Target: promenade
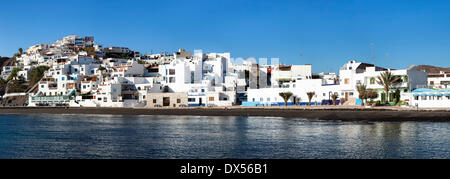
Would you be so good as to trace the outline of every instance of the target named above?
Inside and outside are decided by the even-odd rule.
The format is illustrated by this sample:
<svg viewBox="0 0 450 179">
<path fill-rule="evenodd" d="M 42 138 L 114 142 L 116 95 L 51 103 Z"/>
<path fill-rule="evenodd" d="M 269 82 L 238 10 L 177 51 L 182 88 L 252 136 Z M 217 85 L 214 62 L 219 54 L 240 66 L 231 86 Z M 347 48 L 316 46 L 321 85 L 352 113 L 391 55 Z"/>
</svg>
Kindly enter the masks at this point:
<svg viewBox="0 0 450 179">
<path fill-rule="evenodd" d="M 102 115 L 172 115 L 195 116 L 246 116 L 269 117 L 278 117 L 302 119 L 315 120 L 342 121 L 379 121 L 394 122 L 417 121 L 450 122 L 450 109 L 418 109 L 399 107 L 376 107 L 368 108 L 360 106 L 320 106 L 302 107 L 293 106 L 289 107 L 236 107 L 196 108 L 81 108 L 49 107 L 12 107 L 0 108 L 0 114 L 79 114 Z"/>
</svg>

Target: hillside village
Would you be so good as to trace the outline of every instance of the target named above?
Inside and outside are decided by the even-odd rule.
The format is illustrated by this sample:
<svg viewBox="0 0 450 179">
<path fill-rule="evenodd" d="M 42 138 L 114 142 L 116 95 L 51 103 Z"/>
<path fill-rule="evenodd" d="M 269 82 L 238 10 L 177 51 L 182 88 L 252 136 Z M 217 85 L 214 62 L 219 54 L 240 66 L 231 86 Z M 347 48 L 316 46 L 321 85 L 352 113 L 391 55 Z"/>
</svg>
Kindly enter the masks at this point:
<svg viewBox="0 0 450 179">
<path fill-rule="evenodd" d="M 38 44 L 30 47 L 26 50 L 21 49 L 13 58 L 1 58 L 2 66 L 0 84 L 0 91 L 3 106 L 30 106 L 111 107 L 144 107 L 148 108 L 171 107 L 209 107 L 307 105 L 396 105 L 408 107 L 450 107 L 450 93 L 448 86 L 450 79 L 450 72 L 445 69 L 428 68 L 423 66 L 411 66 L 405 69 L 390 69 L 352 60 L 341 66 L 339 74 L 331 73 L 312 74 L 312 65 L 287 65 L 276 63 L 268 64 L 245 61 L 238 63 L 232 58 L 230 53 L 204 53 L 200 51 L 189 52 L 181 49 L 174 53 L 144 54 L 125 47 L 105 47 L 95 43 L 94 38 L 72 35 L 63 38 L 51 44 Z M 388 79 L 392 84 L 386 85 Z"/>
</svg>

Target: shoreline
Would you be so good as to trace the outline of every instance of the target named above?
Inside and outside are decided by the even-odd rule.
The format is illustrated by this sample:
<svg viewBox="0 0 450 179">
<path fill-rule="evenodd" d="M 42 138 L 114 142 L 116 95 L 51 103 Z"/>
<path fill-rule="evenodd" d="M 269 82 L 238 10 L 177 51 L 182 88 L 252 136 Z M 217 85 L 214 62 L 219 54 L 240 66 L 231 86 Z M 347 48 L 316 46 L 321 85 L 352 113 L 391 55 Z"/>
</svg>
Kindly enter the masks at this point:
<svg viewBox="0 0 450 179">
<path fill-rule="evenodd" d="M 81 108 L 49 107 L 5 107 L 0 109 L 0 114 L 78 114 L 121 115 L 170 115 L 174 116 L 178 115 L 183 116 L 236 116 L 273 117 L 296 118 L 301 118 L 311 120 L 338 121 L 384 122 L 450 122 L 450 109 L 429 109 L 413 110 L 409 108 L 382 108 L 346 107 L 247 107 L 230 107 L 225 110 L 225 108 Z"/>
</svg>

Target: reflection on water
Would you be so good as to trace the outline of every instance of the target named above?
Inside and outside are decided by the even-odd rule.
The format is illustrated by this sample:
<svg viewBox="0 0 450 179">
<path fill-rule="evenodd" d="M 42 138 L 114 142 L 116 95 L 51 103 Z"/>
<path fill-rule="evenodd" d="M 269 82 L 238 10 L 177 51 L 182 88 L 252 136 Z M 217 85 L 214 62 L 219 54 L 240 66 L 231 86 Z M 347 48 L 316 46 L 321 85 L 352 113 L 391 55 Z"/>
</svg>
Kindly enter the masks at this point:
<svg viewBox="0 0 450 179">
<path fill-rule="evenodd" d="M 307 120 L 270 117 L 204 117 L 182 116 L 125 116 L 103 115 L 0 115 L 0 158 L 265 158 L 406 158 L 450 158 L 450 140 L 449 136 L 450 123 L 416 123 L 412 122 L 400 123 L 376 123 L 312 122 Z"/>
</svg>

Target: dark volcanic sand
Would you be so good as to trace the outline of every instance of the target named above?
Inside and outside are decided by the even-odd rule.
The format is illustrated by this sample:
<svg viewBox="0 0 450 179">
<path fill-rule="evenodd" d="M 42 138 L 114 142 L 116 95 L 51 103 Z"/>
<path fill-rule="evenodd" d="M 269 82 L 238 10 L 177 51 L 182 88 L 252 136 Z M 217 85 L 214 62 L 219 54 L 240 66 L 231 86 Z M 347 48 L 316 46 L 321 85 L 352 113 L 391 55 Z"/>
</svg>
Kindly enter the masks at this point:
<svg viewBox="0 0 450 179">
<path fill-rule="evenodd" d="M 225 110 L 224 108 L 175 108 L 167 109 L 161 108 L 155 109 L 133 108 L 0 108 L 0 114 L 99 114 L 122 115 L 172 115 L 195 116 L 259 116 L 274 117 L 297 118 L 302 118 L 314 120 L 350 121 L 381 121 L 390 122 L 415 121 L 450 122 L 450 111 L 418 111 L 406 110 L 402 111 L 392 110 L 370 109 L 305 109 L 281 109 L 247 108 L 234 108 Z"/>
</svg>

